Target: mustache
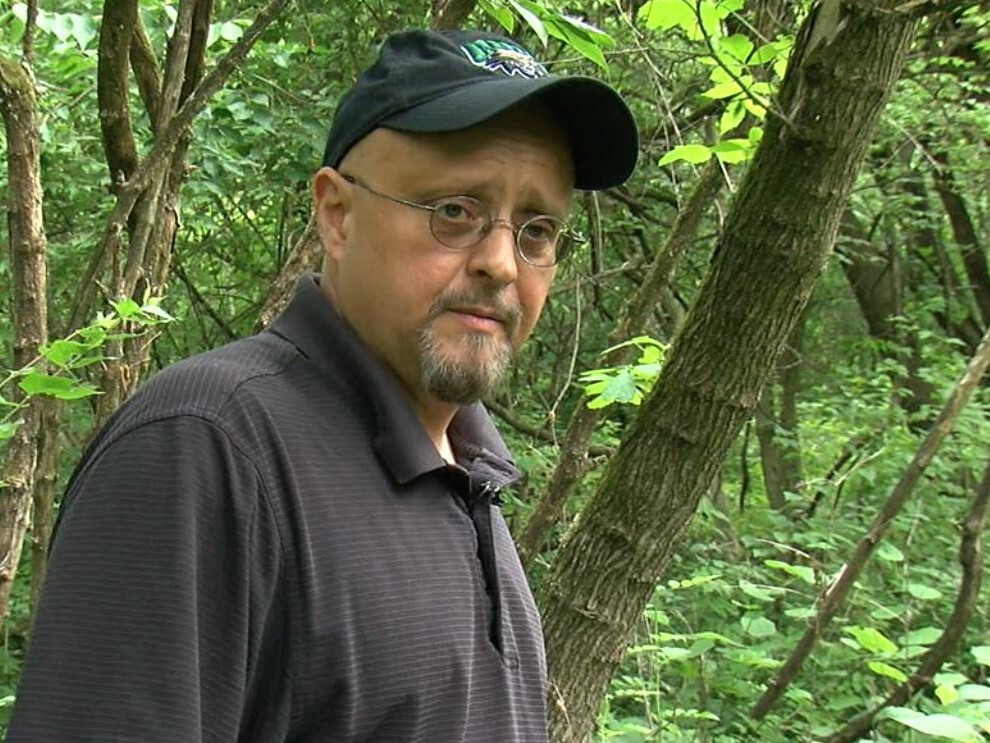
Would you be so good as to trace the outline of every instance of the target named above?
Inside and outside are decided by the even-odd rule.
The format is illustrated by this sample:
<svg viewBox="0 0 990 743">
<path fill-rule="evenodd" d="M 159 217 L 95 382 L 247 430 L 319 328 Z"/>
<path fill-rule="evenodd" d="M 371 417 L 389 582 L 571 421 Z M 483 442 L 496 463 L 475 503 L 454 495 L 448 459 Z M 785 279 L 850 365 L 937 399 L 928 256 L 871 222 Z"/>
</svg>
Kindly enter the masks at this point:
<svg viewBox="0 0 990 743">
<path fill-rule="evenodd" d="M 445 312 L 462 307 L 481 306 L 491 309 L 495 314 L 496 318 L 504 324 L 511 335 L 517 331 L 522 321 L 522 310 L 518 303 L 509 301 L 501 291 L 491 291 L 479 288 L 465 291 L 451 291 L 443 294 L 436 298 L 430 310 L 428 322 L 431 322 Z"/>
</svg>

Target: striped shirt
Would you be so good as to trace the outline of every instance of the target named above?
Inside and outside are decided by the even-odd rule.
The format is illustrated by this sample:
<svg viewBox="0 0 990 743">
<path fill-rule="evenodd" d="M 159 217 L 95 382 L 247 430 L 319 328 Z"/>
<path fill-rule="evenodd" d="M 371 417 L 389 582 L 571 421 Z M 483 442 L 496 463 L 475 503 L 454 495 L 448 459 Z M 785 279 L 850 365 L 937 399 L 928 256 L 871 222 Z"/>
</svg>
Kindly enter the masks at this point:
<svg viewBox="0 0 990 743">
<path fill-rule="evenodd" d="M 365 348 L 320 292 L 315 276 L 305 276 L 285 312 L 266 332 L 175 364 L 148 381 L 93 440 L 68 485 L 53 543 L 51 561 L 8 735 L 8 743 L 80 741 L 293 743 L 326 742 L 539 743 L 546 740 L 544 658 L 539 617 L 497 503 L 497 492 L 519 476 L 482 406 L 461 408 L 448 431 L 459 464 L 443 462 L 388 370 Z"/>
</svg>

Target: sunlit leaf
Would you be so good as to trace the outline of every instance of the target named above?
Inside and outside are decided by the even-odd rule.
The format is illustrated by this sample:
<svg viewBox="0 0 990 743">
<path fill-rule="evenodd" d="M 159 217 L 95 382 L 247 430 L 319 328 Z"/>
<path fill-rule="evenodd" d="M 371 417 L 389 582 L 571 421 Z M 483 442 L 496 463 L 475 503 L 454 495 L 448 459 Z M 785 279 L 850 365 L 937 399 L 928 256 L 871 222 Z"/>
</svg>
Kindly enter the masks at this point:
<svg viewBox="0 0 990 743">
<path fill-rule="evenodd" d="M 683 0 L 651 0 L 640 7 L 638 14 L 643 21 L 646 28 L 659 31 L 667 30 L 678 26 L 690 32 L 696 31 L 697 25 L 697 20 L 691 5 Z"/>
<path fill-rule="evenodd" d="M 945 706 L 951 704 L 958 700 L 960 696 L 958 689 L 954 686 L 950 685 L 940 685 L 935 688 L 934 693 L 944 707 Z"/>
<path fill-rule="evenodd" d="M 34 370 L 21 379 L 18 385 L 26 395 L 46 395 L 65 400 L 73 400 L 100 394 L 100 390 L 89 383 L 82 383 L 70 378 L 50 375 Z"/>
<path fill-rule="evenodd" d="M 902 683 L 907 680 L 908 676 L 898 669 L 886 663 L 878 661 L 871 661 L 866 664 L 870 670 L 876 674 L 885 677 L 890 678 L 900 683 Z"/>
<path fill-rule="evenodd" d="M 521 3 L 516 0 L 509 0 L 510 4 L 523 20 L 536 34 L 544 46 L 549 42 L 549 36 L 546 27 L 537 14 Z"/>
<path fill-rule="evenodd" d="M 664 155 L 657 164 L 661 166 L 681 160 L 694 164 L 699 164 L 707 161 L 712 156 L 712 152 L 710 148 L 704 145 L 698 144 L 679 145 Z"/>
<path fill-rule="evenodd" d="M 846 632 L 851 635 L 862 648 L 868 652 L 880 654 L 891 654 L 897 652 L 897 645 L 887 638 L 875 628 L 871 627 L 853 626 L 846 628 Z"/>
</svg>

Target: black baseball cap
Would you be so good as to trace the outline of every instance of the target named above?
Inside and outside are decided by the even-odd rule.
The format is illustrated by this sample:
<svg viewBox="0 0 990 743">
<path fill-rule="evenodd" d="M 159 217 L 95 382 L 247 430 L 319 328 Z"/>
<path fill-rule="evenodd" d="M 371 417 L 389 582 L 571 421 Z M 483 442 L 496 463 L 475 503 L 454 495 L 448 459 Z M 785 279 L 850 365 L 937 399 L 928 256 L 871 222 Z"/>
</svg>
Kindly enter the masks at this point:
<svg viewBox="0 0 990 743">
<path fill-rule="evenodd" d="M 621 185 L 633 171 L 638 155 L 638 133 L 630 110 L 618 93 L 601 81 L 589 77 L 552 75 L 519 43 L 499 35 L 477 31 L 441 31 L 413 30 L 388 36 L 378 58 L 343 97 L 336 112 L 325 151 L 323 166 L 337 167 L 350 148 L 376 128 L 383 127 L 408 132 L 439 133 L 459 130 L 481 123 L 523 101 L 537 98 L 545 103 L 568 134 L 575 166 L 575 188 L 591 190 Z"/>
</svg>

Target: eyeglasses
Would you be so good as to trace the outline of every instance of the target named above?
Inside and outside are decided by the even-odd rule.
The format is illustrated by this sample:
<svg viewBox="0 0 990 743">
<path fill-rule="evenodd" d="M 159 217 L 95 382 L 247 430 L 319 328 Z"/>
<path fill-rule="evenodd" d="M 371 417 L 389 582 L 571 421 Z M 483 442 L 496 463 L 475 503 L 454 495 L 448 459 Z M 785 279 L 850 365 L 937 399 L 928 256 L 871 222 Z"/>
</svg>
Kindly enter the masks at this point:
<svg viewBox="0 0 990 743">
<path fill-rule="evenodd" d="M 568 256 L 575 246 L 585 242 L 585 238 L 559 219 L 548 215 L 539 215 L 531 218 L 518 225 L 493 217 L 489 207 L 474 197 L 460 195 L 441 198 L 431 204 L 423 204 L 381 193 L 351 175 L 341 174 L 345 180 L 374 195 L 402 205 L 430 212 L 430 229 L 436 240 L 447 247 L 457 250 L 467 250 L 480 243 L 498 223 L 504 224 L 512 230 L 517 253 L 526 263 L 538 267 L 550 267 L 559 263 Z"/>
</svg>

